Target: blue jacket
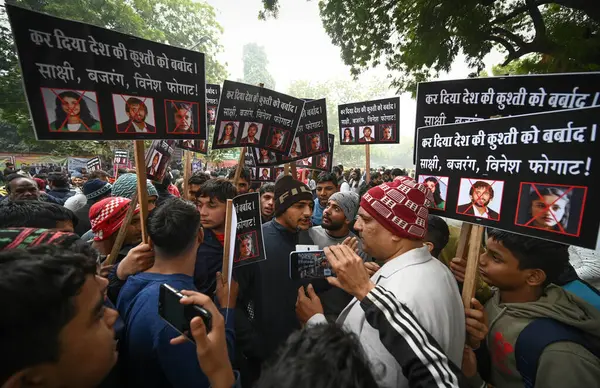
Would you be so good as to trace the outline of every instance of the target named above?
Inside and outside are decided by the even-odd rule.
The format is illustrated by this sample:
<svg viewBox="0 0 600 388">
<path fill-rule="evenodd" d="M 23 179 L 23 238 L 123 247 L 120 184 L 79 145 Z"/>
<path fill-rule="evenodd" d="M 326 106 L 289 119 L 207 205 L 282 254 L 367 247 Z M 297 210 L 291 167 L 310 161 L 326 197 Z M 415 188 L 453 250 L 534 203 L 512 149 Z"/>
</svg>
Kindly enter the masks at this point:
<svg viewBox="0 0 600 388">
<path fill-rule="evenodd" d="M 183 387 L 197 388 L 209 387 L 209 383 L 198 363 L 195 345 L 191 342 L 174 346 L 168 342 L 180 334 L 165 322 L 158 314 L 158 305 L 160 284 L 166 283 L 177 289 L 195 290 L 192 277 L 181 274 L 166 275 L 153 273 L 139 273 L 128 278 L 119 295 L 117 306 L 120 315 L 124 318 L 126 325 L 119 358 L 125 375 L 128 379 L 127 386 L 144 388 Z M 229 310 L 227 314 L 226 333 L 229 354 L 232 355 L 234 350 L 234 310 Z"/>
<path fill-rule="evenodd" d="M 316 226 L 321 225 L 323 216 L 323 211 L 326 209 L 320 205 L 319 200 L 318 198 L 315 198 L 314 202 L 314 206 L 312 218 L 312 222 L 313 226 Z"/>
<path fill-rule="evenodd" d="M 71 191 L 70 189 L 66 188 L 57 188 L 50 190 L 46 191 L 46 195 L 56 198 L 66 200 L 66 199 L 75 195 L 75 191 Z"/>
<path fill-rule="evenodd" d="M 199 292 L 208 295 L 213 295 L 216 288 L 216 273 L 222 270 L 223 251 L 223 247 L 212 230 L 208 229 L 204 229 L 204 240 L 197 250 L 197 257 L 195 265 L 194 282 Z"/>
</svg>

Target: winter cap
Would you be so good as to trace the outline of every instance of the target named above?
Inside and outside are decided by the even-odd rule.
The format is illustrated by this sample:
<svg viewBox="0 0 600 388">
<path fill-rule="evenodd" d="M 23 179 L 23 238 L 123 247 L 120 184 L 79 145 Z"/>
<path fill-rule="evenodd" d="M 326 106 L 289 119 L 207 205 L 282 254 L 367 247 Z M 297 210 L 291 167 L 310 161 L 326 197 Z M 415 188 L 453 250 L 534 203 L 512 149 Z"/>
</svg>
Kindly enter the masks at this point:
<svg viewBox="0 0 600 388">
<path fill-rule="evenodd" d="M 119 176 L 112 186 L 112 195 L 116 197 L 122 197 L 131 199 L 133 195 L 137 190 L 137 175 L 132 173 L 128 173 Z M 148 196 L 158 196 L 158 192 L 152 183 L 147 179 L 147 188 Z"/>
<path fill-rule="evenodd" d="M 111 191 L 112 185 L 109 183 L 99 179 L 93 179 L 88 181 L 84 184 L 82 189 L 84 194 L 88 200 L 92 200 L 108 193 Z"/>
<path fill-rule="evenodd" d="M 294 179 L 290 174 L 282 177 L 276 181 L 274 190 L 275 202 L 275 216 L 278 216 L 284 213 L 293 204 L 303 200 L 308 200 L 313 201 L 313 196 L 311 190 L 303 183 Z"/>
<path fill-rule="evenodd" d="M 107 239 L 120 229 L 130 205 L 131 200 L 123 197 L 108 197 L 94 204 L 90 209 L 89 214 L 90 222 L 95 241 L 102 241 Z M 139 213 L 139 204 L 135 210 L 134 214 Z"/>
<path fill-rule="evenodd" d="M 425 186 L 406 176 L 399 176 L 394 181 L 371 188 L 361 199 L 360 206 L 379 222 L 383 226 L 397 236 L 410 239 L 423 239 L 427 230 L 428 208 L 433 202 L 432 193 Z"/>
<path fill-rule="evenodd" d="M 351 192 L 335 192 L 328 200 L 335 201 L 344 213 L 347 220 L 351 221 L 355 219 L 359 206 L 360 199 L 357 193 Z"/>
<path fill-rule="evenodd" d="M 82 172 L 74 171 L 71 175 L 72 178 L 81 178 L 84 176 L 80 173 Z"/>
</svg>

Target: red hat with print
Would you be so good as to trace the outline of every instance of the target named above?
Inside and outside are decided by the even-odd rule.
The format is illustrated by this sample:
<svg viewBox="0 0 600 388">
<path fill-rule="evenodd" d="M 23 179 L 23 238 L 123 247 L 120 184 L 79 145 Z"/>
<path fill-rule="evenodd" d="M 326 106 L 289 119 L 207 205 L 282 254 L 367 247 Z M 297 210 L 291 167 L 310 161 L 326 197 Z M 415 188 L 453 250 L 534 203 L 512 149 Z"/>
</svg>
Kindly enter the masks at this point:
<svg viewBox="0 0 600 388">
<path fill-rule="evenodd" d="M 433 202 L 432 192 L 425 186 L 406 176 L 396 177 L 393 182 L 385 183 L 370 189 L 362 198 L 360 206 L 379 222 L 383 226 L 397 236 L 409 239 L 420 239 L 424 238 L 427 230 L 428 208 Z"/>
<path fill-rule="evenodd" d="M 109 197 L 94 204 L 90 209 L 89 214 L 90 222 L 95 241 L 103 241 L 107 239 L 119 230 L 126 216 L 126 214 L 130 206 L 131 200 L 123 197 Z M 134 213 L 136 215 L 139 211 L 139 206 L 136 206 Z"/>
</svg>

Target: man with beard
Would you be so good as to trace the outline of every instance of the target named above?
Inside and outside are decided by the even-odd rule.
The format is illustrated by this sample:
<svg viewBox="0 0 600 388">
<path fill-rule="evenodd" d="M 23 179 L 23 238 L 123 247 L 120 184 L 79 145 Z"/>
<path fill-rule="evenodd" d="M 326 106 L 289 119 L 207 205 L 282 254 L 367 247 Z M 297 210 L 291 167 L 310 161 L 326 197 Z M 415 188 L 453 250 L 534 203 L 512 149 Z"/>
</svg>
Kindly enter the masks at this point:
<svg viewBox="0 0 600 388">
<path fill-rule="evenodd" d="M 459 205 L 457 209 L 457 213 L 462 214 L 469 215 L 481 218 L 485 218 L 497 221 L 499 218 L 499 214 L 490 208 L 488 206 L 494 197 L 494 191 L 492 187 L 489 183 L 482 181 L 476 181 L 469 190 L 469 195 L 471 199 L 471 203 L 467 204 Z"/>
<path fill-rule="evenodd" d="M 317 197 L 314 201 L 314 211 L 312 217 L 312 221 L 313 225 L 320 225 L 323 217 L 323 213 L 330 197 L 333 193 L 337 192 L 337 176 L 333 173 L 328 173 L 324 172 L 319 175 L 316 188 Z"/>
<path fill-rule="evenodd" d="M 271 220 L 273 216 L 274 210 L 274 192 L 275 184 L 271 183 L 266 183 L 261 186 L 259 191 L 260 195 L 261 209 L 262 222 L 265 223 Z"/>
<path fill-rule="evenodd" d="M 117 129 L 117 133 L 156 133 L 156 128 L 145 121 L 148 113 L 148 109 L 145 103 L 141 100 L 131 96 L 126 102 L 125 111 L 130 120 L 118 124 Z"/>
<path fill-rule="evenodd" d="M 241 140 L 241 144 L 258 144 L 259 140 L 256 137 L 258 130 L 258 125 L 255 123 L 251 123 L 248 127 L 247 132 L 247 136 L 242 138 Z"/>
<path fill-rule="evenodd" d="M 359 138 L 359 143 L 364 143 L 373 142 L 375 139 L 371 137 L 372 135 L 372 131 L 371 127 L 365 127 L 363 131 L 363 137 Z"/>
</svg>

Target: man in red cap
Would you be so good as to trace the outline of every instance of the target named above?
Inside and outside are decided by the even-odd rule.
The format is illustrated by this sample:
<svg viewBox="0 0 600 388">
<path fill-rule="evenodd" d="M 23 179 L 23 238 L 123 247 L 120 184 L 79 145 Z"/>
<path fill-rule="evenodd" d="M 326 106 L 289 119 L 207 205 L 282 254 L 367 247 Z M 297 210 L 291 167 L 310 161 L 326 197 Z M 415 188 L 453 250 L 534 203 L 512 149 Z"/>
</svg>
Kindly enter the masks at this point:
<svg viewBox="0 0 600 388">
<path fill-rule="evenodd" d="M 325 248 L 326 255 L 334 271 L 338 273 L 354 271 L 353 279 L 364 280 L 364 284 L 359 287 L 365 291 L 354 298 L 338 317 L 337 322 L 357 335 L 371 363 L 382 367 L 377 376 L 380 387 L 409 387 L 408 381 L 403 375 L 401 367 L 380 340 L 379 333 L 366 319 L 365 312 L 361 307 L 361 301 L 376 285 L 385 288 L 410 309 L 416 318 L 438 343 L 451 361 L 460 366 L 465 340 L 465 318 L 458 288 L 450 271 L 440 262 L 432 257 L 424 243 L 427 227 L 428 207 L 433 201 L 431 192 L 423 185 L 407 177 L 398 177 L 392 182 L 373 187 L 362 197 L 355 227 L 363 243 L 363 250 L 381 264 L 380 268 L 369 280 L 361 258 L 346 246 L 334 246 Z M 297 314 L 299 319 L 309 325 L 326 323 L 320 301 L 310 286 L 306 297 L 302 288 L 298 289 Z M 424 358 L 428 358 L 428 353 L 437 351 L 416 337 L 413 351 Z M 327 278 L 331 284 L 340 287 L 339 281 L 334 278 Z M 444 376 L 445 370 L 436 370 L 431 372 Z M 406 317 L 395 317 L 399 326 Z"/>
</svg>

